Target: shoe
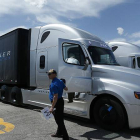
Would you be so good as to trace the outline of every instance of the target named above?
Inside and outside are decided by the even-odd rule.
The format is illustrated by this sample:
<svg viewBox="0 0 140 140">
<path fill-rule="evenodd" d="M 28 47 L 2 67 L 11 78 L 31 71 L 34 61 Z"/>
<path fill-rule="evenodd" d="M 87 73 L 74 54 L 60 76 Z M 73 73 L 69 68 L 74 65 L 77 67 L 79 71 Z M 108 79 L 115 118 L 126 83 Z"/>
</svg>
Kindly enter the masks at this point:
<svg viewBox="0 0 140 140">
<path fill-rule="evenodd" d="M 72 103 L 74 101 L 69 101 L 66 103 Z"/>
<path fill-rule="evenodd" d="M 62 138 L 64 136 L 56 134 L 52 134 L 51 137 L 55 137 Z"/>
<path fill-rule="evenodd" d="M 63 138 L 63 140 L 70 140 L 69 137 L 67 138 Z"/>
</svg>

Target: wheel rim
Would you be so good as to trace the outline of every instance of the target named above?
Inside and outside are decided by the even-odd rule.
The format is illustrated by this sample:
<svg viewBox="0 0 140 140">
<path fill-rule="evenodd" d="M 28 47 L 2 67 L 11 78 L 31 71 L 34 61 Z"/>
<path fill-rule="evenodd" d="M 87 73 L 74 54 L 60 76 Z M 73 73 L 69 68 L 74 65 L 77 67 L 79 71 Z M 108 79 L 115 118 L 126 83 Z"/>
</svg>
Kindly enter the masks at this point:
<svg viewBox="0 0 140 140">
<path fill-rule="evenodd" d="M 3 96 L 0 98 L 3 100 L 6 98 Z"/>
<path fill-rule="evenodd" d="M 5 91 L 2 91 L 1 94 L 1 100 L 5 100 L 6 96 L 5 98 Z"/>
<path fill-rule="evenodd" d="M 117 117 L 117 113 L 114 107 L 108 104 L 106 104 L 102 105 L 99 109 L 99 116 L 101 120 L 103 123 L 112 125 L 112 124 L 116 123 Z"/>
<path fill-rule="evenodd" d="M 12 99 L 13 103 L 16 103 L 17 102 L 16 93 L 14 91 L 12 94 Z"/>
</svg>

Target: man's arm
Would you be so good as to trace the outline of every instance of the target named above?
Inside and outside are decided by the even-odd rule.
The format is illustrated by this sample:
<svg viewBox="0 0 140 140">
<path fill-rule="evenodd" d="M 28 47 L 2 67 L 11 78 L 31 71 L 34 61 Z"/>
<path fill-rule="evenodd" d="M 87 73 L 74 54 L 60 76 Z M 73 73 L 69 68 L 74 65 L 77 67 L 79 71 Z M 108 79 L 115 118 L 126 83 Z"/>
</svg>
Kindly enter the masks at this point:
<svg viewBox="0 0 140 140">
<path fill-rule="evenodd" d="M 56 103 L 58 99 L 58 94 L 54 94 L 52 105 L 50 109 L 50 113 L 52 113 L 55 105 L 56 105 Z"/>
<path fill-rule="evenodd" d="M 63 89 L 66 91 L 68 91 L 68 88 L 66 87 Z"/>
<path fill-rule="evenodd" d="M 68 91 L 68 89 L 65 84 L 66 84 L 66 80 L 64 79 L 59 79 L 62 80 L 63 85 L 63 89 L 66 91 Z"/>
</svg>

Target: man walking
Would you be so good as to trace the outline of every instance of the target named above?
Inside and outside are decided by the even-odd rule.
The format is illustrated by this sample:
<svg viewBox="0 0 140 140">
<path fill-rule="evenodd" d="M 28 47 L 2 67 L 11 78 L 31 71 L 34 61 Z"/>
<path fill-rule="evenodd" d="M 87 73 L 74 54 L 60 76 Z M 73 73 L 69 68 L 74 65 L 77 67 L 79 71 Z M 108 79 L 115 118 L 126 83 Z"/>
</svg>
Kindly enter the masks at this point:
<svg viewBox="0 0 140 140">
<path fill-rule="evenodd" d="M 52 79 L 52 82 L 50 86 L 50 90 L 49 97 L 52 104 L 51 109 L 50 107 L 50 112 L 54 114 L 54 117 L 56 122 L 58 126 L 57 132 L 54 134 L 50 136 L 54 137 L 63 137 L 63 140 L 69 140 L 69 137 L 67 131 L 65 127 L 63 114 L 64 110 L 64 101 L 62 97 L 63 91 L 63 89 L 67 91 L 68 89 L 63 82 L 63 81 L 58 79 L 57 76 L 57 72 L 53 69 L 52 69 L 47 72 L 48 74 L 49 79 Z M 55 107 L 55 109 L 57 110 L 53 111 Z"/>
</svg>

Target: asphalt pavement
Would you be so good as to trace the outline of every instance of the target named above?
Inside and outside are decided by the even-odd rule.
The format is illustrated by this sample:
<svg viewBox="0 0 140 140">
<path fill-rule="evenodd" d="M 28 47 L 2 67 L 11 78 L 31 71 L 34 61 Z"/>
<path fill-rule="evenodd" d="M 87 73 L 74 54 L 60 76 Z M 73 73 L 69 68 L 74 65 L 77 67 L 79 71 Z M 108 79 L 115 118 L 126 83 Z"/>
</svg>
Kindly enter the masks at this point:
<svg viewBox="0 0 140 140">
<path fill-rule="evenodd" d="M 45 120 L 45 119 L 41 113 L 39 108 L 32 106 L 24 107 L 20 107 L 14 106 L 10 104 L 7 104 L 0 102 L 0 140 L 61 140 L 61 138 L 51 138 L 50 134 L 53 134 L 56 130 L 57 126 L 53 118 L 49 120 Z M 126 128 L 120 132 L 115 133 L 113 132 L 107 131 L 100 128 L 94 123 L 90 121 L 86 120 L 82 120 L 79 118 L 74 118 L 70 116 L 65 116 L 65 124 L 70 137 L 70 140 L 123 140 L 127 139 L 140 140 L 140 129 L 130 130 Z"/>
</svg>

